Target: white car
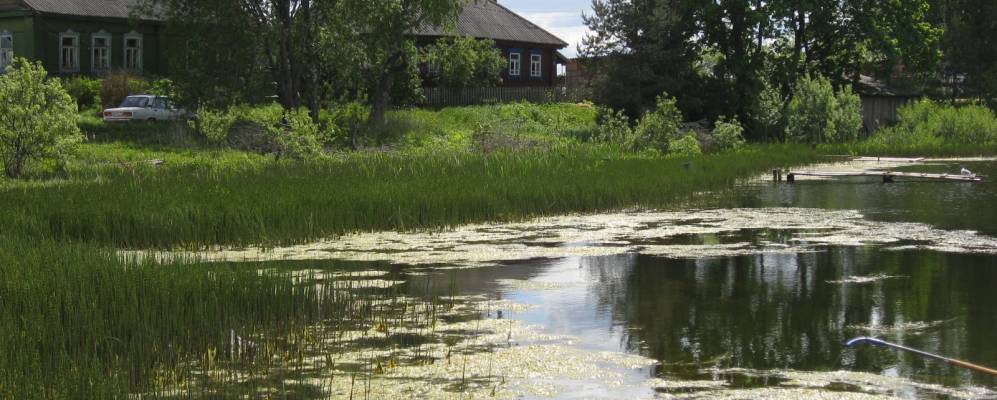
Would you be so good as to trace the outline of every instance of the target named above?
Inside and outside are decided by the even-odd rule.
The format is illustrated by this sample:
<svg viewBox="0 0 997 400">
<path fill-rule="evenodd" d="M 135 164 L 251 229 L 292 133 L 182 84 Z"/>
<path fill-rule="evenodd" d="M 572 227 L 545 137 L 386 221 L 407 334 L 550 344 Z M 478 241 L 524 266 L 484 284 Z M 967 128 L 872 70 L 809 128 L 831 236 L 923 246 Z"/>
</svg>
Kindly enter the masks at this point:
<svg viewBox="0 0 997 400">
<path fill-rule="evenodd" d="M 169 98 L 161 96 L 149 95 L 135 95 L 126 97 L 118 108 L 107 109 L 103 111 L 103 120 L 109 122 L 136 121 L 156 121 L 179 120 L 187 117 L 187 112 L 172 105 Z"/>
</svg>

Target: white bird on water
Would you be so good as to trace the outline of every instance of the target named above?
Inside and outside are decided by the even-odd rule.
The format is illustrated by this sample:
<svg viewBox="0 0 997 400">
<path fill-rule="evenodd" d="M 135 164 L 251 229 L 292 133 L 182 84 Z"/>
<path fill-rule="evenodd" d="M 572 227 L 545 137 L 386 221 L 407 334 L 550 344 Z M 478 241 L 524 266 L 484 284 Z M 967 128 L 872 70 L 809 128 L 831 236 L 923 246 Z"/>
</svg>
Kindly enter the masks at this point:
<svg viewBox="0 0 997 400">
<path fill-rule="evenodd" d="M 973 177 L 976 175 L 965 167 L 964 166 L 961 170 L 962 177 L 963 176 L 969 177 Z"/>
</svg>

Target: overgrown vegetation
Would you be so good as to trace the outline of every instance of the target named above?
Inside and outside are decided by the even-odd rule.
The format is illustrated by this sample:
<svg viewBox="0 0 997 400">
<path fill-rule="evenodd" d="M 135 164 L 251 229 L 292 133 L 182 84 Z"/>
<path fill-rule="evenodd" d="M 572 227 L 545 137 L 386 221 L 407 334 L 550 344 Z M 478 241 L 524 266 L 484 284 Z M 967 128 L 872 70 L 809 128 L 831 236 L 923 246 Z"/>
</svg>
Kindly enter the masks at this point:
<svg viewBox="0 0 997 400">
<path fill-rule="evenodd" d="M 800 80 L 787 109 L 787 119 L 786 135 L 788 140 L 805 143 L 832 143 L 853 142 L 857 140 L 863 124 L 861 113 L 861 100 L 846 86 L 836 92 L 829 80 L 819 76 L 814 78 L 806 77 Z"/>
<path fill-rule="evenodd" d="M 997 117 L 989 108 L 979 105 L 954 105 L 924 100 L 899 108 L 898 116 L 899 122 L 894 126 L 883 128 L 873 134 L 870 139 L 857 145 L 856 151 L 872 154 L 922 155 L 946 154 L 957 155 L 970 155 L 993 154 L 997 144 Z"/>
<path fill-rule="evenodd" d="M 56 79 L 47 79 L 47 73 L 40 63 L 32 63 L 25 59 L 19 57 L 0 77 L 0 161 L 3 165 L 6 177 L 19 178 L 29 163 L 51 160 L 60 161 L 64 159 L 70 146 L 82 139 L 77 123 L 77 105 Z"/>
</svg>

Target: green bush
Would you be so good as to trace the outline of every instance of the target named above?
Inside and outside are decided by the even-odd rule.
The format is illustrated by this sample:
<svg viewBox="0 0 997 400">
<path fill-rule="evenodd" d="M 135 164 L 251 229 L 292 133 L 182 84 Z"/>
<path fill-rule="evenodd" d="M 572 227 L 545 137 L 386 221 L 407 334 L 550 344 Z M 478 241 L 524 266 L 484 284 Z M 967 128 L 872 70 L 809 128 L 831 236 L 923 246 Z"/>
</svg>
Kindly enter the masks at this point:
<svg viewBox="0 0 997 400">
<path fill-rule="evenodd" d="M 677 106 L 675 99 L 664 93 L 657 98 L 655 109 L 646 112 L 635 129 L 635 136 L 632 149 L 636 150 L 653 149 L 667 151 L 670 142 L 678 138 L 680 125 L 682 121 L 682 115 Z"/>
<path fill-rule="evenodd" d="M 277 103 L 264 106 L 250 106 L 244 105 L 234 106 L 223 112 L 219 111 L 202 110 L 194 126 L 210 141 L 216 143 L 223 143 L 233 148 L 263 154 L 271 154 L 279 158 L 308 159 L 321 155 L 320 129 L 311 119 L 309 112 L 305 109 L 285 110 Z"/>
<path fill-rule="evenodd" d="M 19 57 L 0 76 L 0 160 L 3 164 L 5 173 L 8 177 L 17 178 L 23 174 L 25 166 L 30 162 L 48 159 L 61 160 L 71 147 L 83 139 L 77 124 L 78 117 L 76 104 L 57 79 L 48 80 L 46 71 L 40 63 L 34 63 Z"/>
<path fill-rule="evenodd" d="M 900 108 L 898 112 L 898 122 L 895 126 L 882 129 L 876 132 L 869 142 L 883 145 L 910 146 L 915 144 L 940 146 L 945 143 L 963 145 L 997 145 L 997 117 L 989 108 L 979 105 L 957 106 L 940 104 L 929 100 L 923 100 Z"/>
<path fill-rule="evenodd" d="M 320 112 L 320 124 L 322 128 L 319 137 L 320 141 L 327 146 L 340 147 L 353 147 L 353 138 L 361 136 L 362 132 L 367 126 L 370 110 L 370 106 L 362 102 L 352 101 L 354 102 L 337 103 L 327 107 Z"/>
<path fill-rule="evenodd" d="M 597 122 L 599 126 L 599 134 L 598 139 L 603 142 L 620 145 L 625 148 L 632 148 L 634 139 L 634 131 L 630 124 L 630 120 L 622 110 L 615 111 L 608 108 L 600 108 L 597 118 Z"/>
<path fill-rule="evenodd" d="M 836 93 L 831 82 L 825 78 L 819 76 L 815 78 L 805 77 L 799 81 L 787 111 L 788 116 L 786 132 L 788 140 L 806 143 L 837 143 L 855 141 L 862 127 L 861 102 L 858 96 L 847 87 Z"/>
<path fill-rule="evenodd" d="M 219 111 L 207 109 L 202 109 L 198 114 L 196 119 L 189 121 L 189 124 L 204 135 L 211 143 L 223 143 L 227 139 L 229 131 L 236 120 L 236 114 L 225 111 Z"/>
<path fill-rule="evenodd" d="M 75 101 L 81 110 L 93 107 L 100 109 L 101 105 L 101 93 L 102 81 L 98 79 L 82 76 L 75 76 L 77 77 L 65 78 L 62 81 L 62 86 Z"/>
<path fill-rule="evenodd" d="M 723 151 L 732 150 L 736 150 L 740 148 L 745 144 L 745 140 L 743 136 L 744 129 L 735 117 L 728 121 L 723 115 L 717 121 L 712 132 L 713 139 L 716 143 L 717 150 Z"/>
<path fill-rule="evenodd" d="M 779 140 L 784 139 L 786 122 L 784 106 L 785 107 L 784 99 L 776 87 L 767 86 L 759 95 L 752 107 L 749 117 L 751 126 L 753 127 L 753 137 L 760 139 Z"/>
<path fill-rule="evenodd" d="M 669 154 L 684 156 L 695 156 L 703 154 L 698 140 L 695 135 L 690 133 L 685 135 L 680 138 L 673 140 L 669 143 L 668 150 Z"/>
</svg>

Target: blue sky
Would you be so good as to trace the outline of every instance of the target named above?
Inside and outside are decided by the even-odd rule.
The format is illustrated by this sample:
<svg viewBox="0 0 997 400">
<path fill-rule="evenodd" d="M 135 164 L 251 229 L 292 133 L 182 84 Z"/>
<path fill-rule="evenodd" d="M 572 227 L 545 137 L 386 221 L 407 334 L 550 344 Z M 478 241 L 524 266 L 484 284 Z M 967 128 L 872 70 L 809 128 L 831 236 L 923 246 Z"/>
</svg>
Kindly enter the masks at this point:
<svg viewBox="0 0 997 400">
<path fill-rule="evenodd" d="M 498 0 L 500 4 L 511 9 L 554 34 L 570 44 L 562 51 L 566 55 L 573 58 L 576 54 L 576 44 L 580 43 L 587 29 L 582 22 L 581 16 L 583 12 L 590 13 L 591 0 Z"/>
</svg>

